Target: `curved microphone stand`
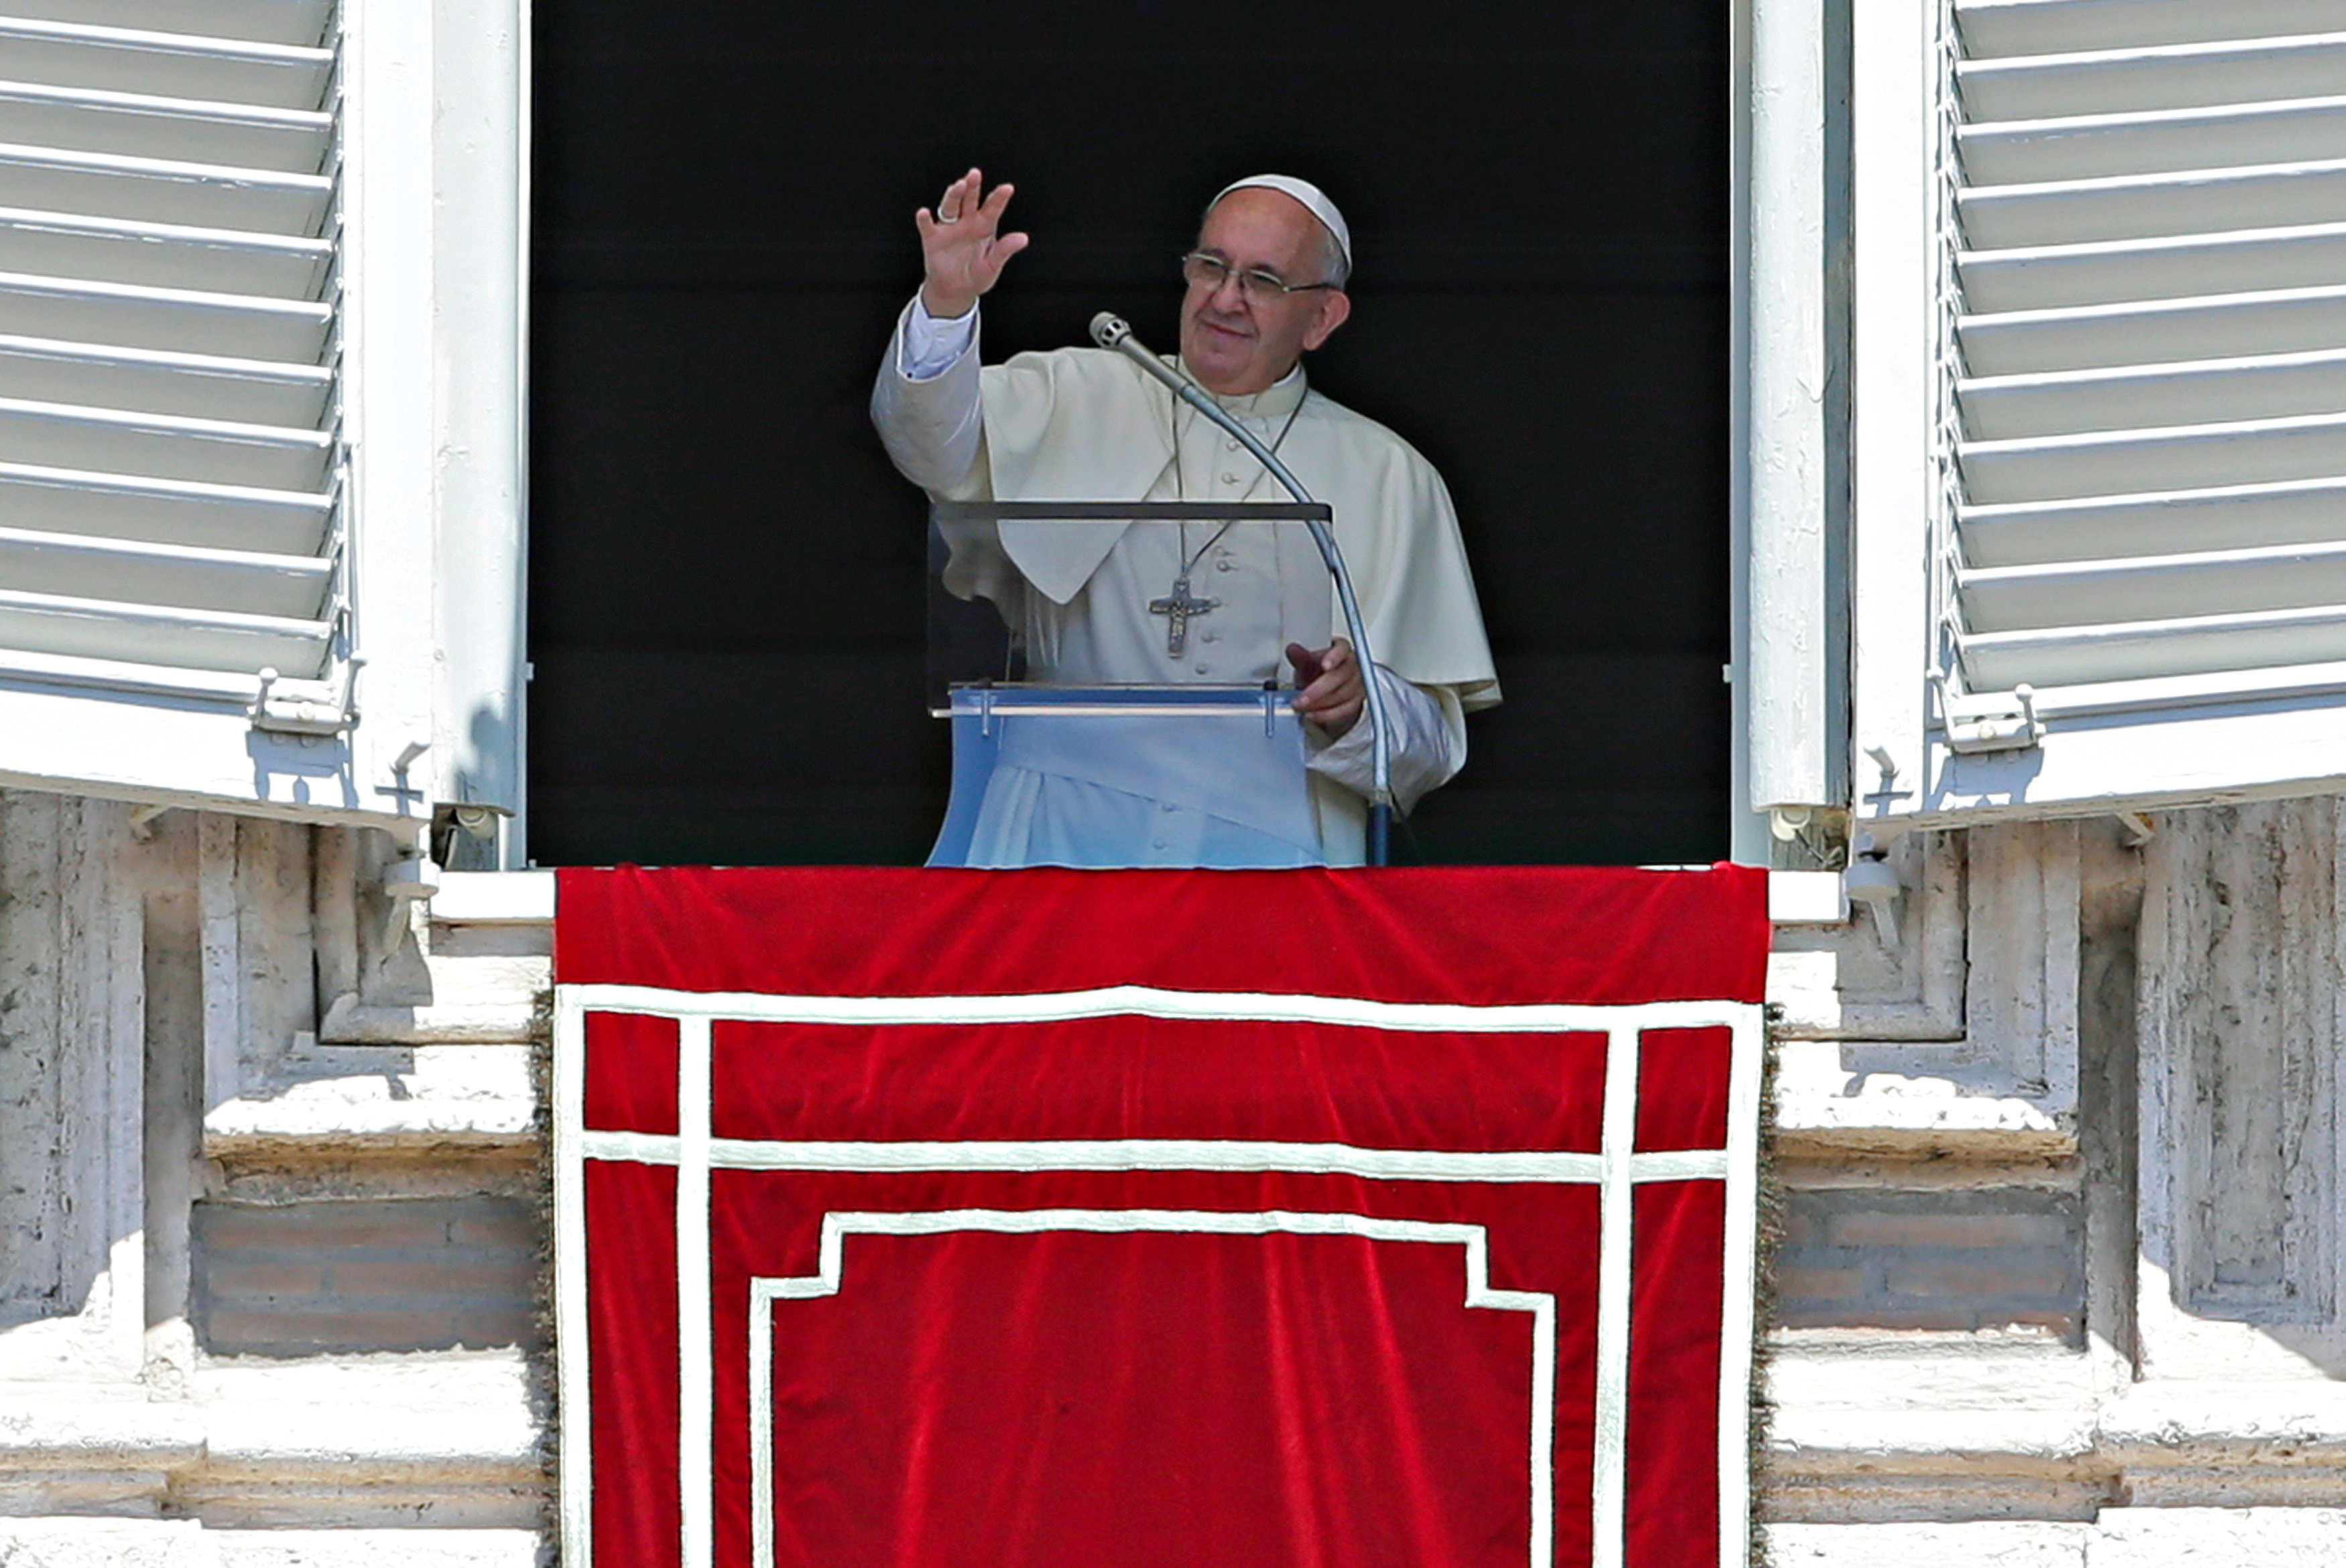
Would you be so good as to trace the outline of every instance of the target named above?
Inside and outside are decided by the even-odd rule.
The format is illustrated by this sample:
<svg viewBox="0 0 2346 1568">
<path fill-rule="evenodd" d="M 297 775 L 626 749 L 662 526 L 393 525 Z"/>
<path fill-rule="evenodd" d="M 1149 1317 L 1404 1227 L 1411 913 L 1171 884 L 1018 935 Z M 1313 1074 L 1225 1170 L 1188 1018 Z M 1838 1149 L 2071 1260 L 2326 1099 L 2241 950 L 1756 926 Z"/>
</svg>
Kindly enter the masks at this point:
<svg viewBox="0 0 2346 1568">
<path fill-rule="evenodd" d="M 1362 667 L 1371 733 L 1372 785 L 1368 829 L 1367 862 L 1374 866 L 1387 865 L 1393 802 L 1390 780 L 1390 731 L 1383 695 L 1350 575 L 1328 524 L 1314 518 L 1305 524 L 1334 582 L 1349 636 Z M 1090 334 L 1099 346 L 1124 353 L 1253 453 L 1299 503 L 1311 504 L 1314 499 L 1268 446 L 1219 404 L 1184 372 L 1149 352 L 1134 336 L 1126 321 L 1105 311 L 1093 319 Z"/>
</svg>

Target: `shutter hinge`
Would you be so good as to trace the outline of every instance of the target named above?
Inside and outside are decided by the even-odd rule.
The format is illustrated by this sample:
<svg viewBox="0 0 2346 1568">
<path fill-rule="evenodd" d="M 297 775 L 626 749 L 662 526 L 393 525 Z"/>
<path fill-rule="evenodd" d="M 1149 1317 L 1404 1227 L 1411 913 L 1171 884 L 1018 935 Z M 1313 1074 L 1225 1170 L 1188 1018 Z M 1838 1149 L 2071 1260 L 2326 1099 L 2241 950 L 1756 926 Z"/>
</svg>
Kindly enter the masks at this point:
<svg viewBox="0 0 2346 1568">
<path fill-rule="evenodd" d="M 2045 734 L 2045 727 L 2035 717 L 2033 687 L 2025 683 L 2005 693 L 1952 695 L 1942 677 L 1934 680 L 1939 692 L 1944 734 L 1949 749 L 1962 755 L 2036 748 Z"/>
<path fill-rule="evenodd" d="M 337 737 L 354 728 L 360 717 L 354 702 L 356 675 L 366 660 L 355 654 L 344 662 L 342 694 L 272 695 L 280 677 L 273 667 L 259 670 L 259 689 L 248 710 L 252 729 L 265 733 L 313 737 Z"/>
</svg>

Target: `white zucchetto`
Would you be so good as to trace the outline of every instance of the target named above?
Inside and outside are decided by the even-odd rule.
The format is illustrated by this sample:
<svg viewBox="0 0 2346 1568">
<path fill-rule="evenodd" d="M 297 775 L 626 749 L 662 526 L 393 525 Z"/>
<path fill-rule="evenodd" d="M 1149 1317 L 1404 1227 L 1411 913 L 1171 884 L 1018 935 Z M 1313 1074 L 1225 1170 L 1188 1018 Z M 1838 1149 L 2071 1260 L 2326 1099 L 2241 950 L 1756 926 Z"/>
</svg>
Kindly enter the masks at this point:
<svg viewBox="0 0 2346 1568">
<path fill-rule="evenodd" d="M 1207 210 L 1238 189 L 1251 188 L 1268 188 L 1288 196 L 1308 209 L 1336 241 L 1343 270 L 1348 274 L 1352 265 L 1352 249 L 1349 228 L 1340 211 L 1327 195 L 1314 184 L 1294 177 L 1279 174 L 1260 174 L 1236 180 L 1217 193 Z"/>
</svg>

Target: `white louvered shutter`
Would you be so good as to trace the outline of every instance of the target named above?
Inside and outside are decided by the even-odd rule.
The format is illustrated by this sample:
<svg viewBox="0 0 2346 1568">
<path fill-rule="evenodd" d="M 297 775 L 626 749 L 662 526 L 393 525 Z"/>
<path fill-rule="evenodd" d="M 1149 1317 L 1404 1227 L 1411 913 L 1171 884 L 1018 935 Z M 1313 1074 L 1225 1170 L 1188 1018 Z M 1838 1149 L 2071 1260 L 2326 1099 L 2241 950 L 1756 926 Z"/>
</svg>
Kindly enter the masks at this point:
<svg viewBox="0 0 2346 1568">
<path fill-rule="evenodd" d="M 0 782 L 313 813 L 414 815 L 434 790 L 432 586 L 443 530 L 435 511 L 434 355 L 441 322 L 434 246 L 434 7 L 352 0 L 0 0 Z M 457 212 L 447 229 L 513 227 L 514 214 Z M 364 482 L 362 444 L 376 450 L 378 482 Z"/>
<path fill-rule="evenodd" d="M 1856 233 L 1857 793 L 1870 813 L 2061 809 L 2333 787 L 2346 773 L 2346 0 L 1957 0 L 1860 20 L 1855 80 Z"/>
</svg>

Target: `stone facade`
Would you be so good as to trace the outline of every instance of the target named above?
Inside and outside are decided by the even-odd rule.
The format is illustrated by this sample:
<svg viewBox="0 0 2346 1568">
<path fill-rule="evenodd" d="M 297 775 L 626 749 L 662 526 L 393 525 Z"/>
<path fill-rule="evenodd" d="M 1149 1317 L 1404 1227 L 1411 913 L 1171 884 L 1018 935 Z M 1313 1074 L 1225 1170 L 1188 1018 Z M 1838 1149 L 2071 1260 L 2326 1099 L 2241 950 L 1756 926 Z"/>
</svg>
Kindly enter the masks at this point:
<svg viewBox="0 0 2346 1568">
<path fill-rule="evenodd" d="M 2346 1330 L 2340 1239 L 2341 809 L 2327 799 L 1910 836 L 1888 847 L 1902 889 L 1886 919 L 1787 906 L 1770 986 L 1782 1009 L 1772 1161 L 1782 1200 L 1771 1294 L 1761 1511 L 1773 1557 L 1787 1568 L 2142 1568 L 2218 1560 L 2285 1568 L 2346 1560 Z M 547 874 L 450 877 L 427 911 L 382 891 L 394 846 L 382 834 L 0 792 L 0 1568 L 232 1568 L 376 1563 L 514 1568 L 549 1557 L 548 1344 L 534 1040 L 550 961 Z"/>
<path fill-rule="evenodd" d="M 2216 1561 L 2307 1566 L 2346 1560 L 2346 1368 L 2340 1317 L 2341 812 L 2336 799 L 2316 799 L 1977 830 L 1898 844 L 1906 918 L 1895 952 L 1855 925 L 1781 931 L 1775 988 L 1788 1005 L 1776 1146 L 1784 1198 L 1769 1385 L 1774 1407 L 1761 1502 L 1780 1563 L 2122 1568 Z"/>
<path fill-rule="evenodd" d="M 323 1568 L 393 1561 L 433 1568 L 518 1568 L 548 1555 L 547 1342 L 539 1298 L 544 1248 L 533 1082 L 534 1006 L 548 978 L 550 892 L 542 875 L 490 879 L 469 923 L 459 891 L 434 921 L 379 890 L 394 846 L 381 833 L 0 792 L 0 1564 L 9 1568 Z"/>
</svg>

